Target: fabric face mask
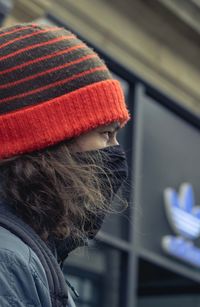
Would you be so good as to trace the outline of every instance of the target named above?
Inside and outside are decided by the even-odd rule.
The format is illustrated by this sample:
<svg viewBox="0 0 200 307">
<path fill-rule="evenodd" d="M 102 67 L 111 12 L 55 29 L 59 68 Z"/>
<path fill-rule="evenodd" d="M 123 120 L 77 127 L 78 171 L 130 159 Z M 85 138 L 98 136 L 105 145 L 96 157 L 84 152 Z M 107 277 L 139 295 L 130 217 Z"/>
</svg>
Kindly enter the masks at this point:
<svg viewBox="0 0 200 307">
<path fill-rule="evenodd" d="M 101 191 L 111 205 L 111 203 L 114 197 L 128 176 L 128 167 L 125 153 L 119 144 L 112 146 L 96 150 L 81 152 L 77 152 L 73 154 L 74 158 L 77 159 L 78 163 L 88 163 L 88 156 L 93 158 L 96 161 L 97 165 L 103 168 L 104 172 L 100 173 L 99 177 L 103 182 L 103 190 Z M 87 233 L 87 237 L 82 245 L 84 245 L 87 241 L 87 239 L 93 239 L 102 226 L 105 216 L 106 215 L 101 213 L 97 214 L 89 212 L 89 222 L 85 223 L 84 229 Z M 71 251 L 77 247 L 77 242 L 70 237 L 69 237 L 64 240 L 57 242 L 57 252 L 60 259 L 64 258 L 63 253 L 67 254 Z M 80 241 L 79 244 L 80 247 Z"/>
<path fill-rule="evenodd" d="M 103 193 L 110 202 L 121 186 L 124 181 L 128 176 L 128 167 L 125 153 L 120 145 L 116 145 L 100 149 L 82 152 L 78 152 L 73 154 L 79 163 L 88 163 L 88 157 L 91 157 L 93 162 L 94 160 L 98 167 L 99 165 L 103 170 L 103 172 L 99 174 L 99 178 L 103 183 Z"/>
<path fill-rule="evenodd" d="M 87 160 L 88 153 L 97 163 L 105 172 L 100 173 L 99 176 L 100 180 L 103 181 L 102 189 L 101 191 L 105 198 L 106 198 L 107 202 L 111 204 L 114 197 L 125 180 L 128 176 L 128 169 L 126 157 L 125 153 L 120 145 L 112 146 L 100 149 L 87 152 L 76 153 L 79 161 L 83 161 L 85 163 Z M 89 240 L 90 239 L 94 238 L 98 231 L 101 227 L 106 214 L 98 213 L 100 214 L 89 213 L 89 220 L 92 221 L 85 224 L 85 229 L 87 232 Z"/>
</svg>

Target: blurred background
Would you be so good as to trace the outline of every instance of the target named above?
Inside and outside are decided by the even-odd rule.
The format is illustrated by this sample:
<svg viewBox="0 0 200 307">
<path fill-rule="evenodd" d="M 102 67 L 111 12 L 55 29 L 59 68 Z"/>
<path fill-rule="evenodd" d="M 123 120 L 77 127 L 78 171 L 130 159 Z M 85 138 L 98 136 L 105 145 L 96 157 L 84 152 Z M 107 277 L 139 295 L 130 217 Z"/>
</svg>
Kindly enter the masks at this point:
<svg viewBox="0 0 200 307">
<path fill-rule="evenodd" d="M 113 74 L 122 84 L 132 119 L 119 134 L 119 140 L 126 152 L 129 165 L 129 179 L 123 193 L 129 202 L 129 208 L 121 214 L 116 214 L 107 217 L 101 231 L 89 247 L 76 250 L 65 260 L 64 271 L 66 276 L 79 293 L 79 298 L 75 298 L 78 307 L 161 307 L 169 306 L 200 307 L 200 240 L 198 234 L 188 241 L 187 234 L 200 227 L 199 218 L 191 208 L 200 205 L 200 40 L 200 0 L 34 0 L 0 0 L 0 27 L 31 21 L 62 26 L 72 31 L 99 53 L 109 67 Z M 172 198 L 166 202 L 164 191 L 169 187 L 173 189 L 177 207 L 181 207 L 178 217 L 174 215 Z M 177 225 L 179 219 L 184 220 L 181 227 L 186 228 L 180 230 Z M 179 188 L 183 183 L 187 183 L 183 188 L 179 194 Z M 182 236 L 183 242 L 177 241 L 178 236 Z M 116 200 L 114 206 L 118 206 Z"/>
</svg>

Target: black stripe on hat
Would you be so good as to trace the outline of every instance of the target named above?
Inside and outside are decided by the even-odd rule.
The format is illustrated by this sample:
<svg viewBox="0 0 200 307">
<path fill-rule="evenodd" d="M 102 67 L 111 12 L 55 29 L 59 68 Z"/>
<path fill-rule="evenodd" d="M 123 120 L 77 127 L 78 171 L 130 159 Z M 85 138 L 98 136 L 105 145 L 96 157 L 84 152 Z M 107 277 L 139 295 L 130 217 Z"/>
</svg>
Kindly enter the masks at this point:
<svg viewBox="0 0 200 307">
<path fill-rule="evenodd" d="M 42 103 L 43 103 L 49 100 L 66 94 L 68 91 L 71 92 L 88 85 L 91 84 L 105 80 L 111 79 L 111 77 L 107 70 L 103 71 L 104 70 L 96 72 L 83 76 L 77 79 L 70 82 L 68 82 L 66 86 L 63 84 L 54 88 L 48 89 L 26 97 L 22 99 L 23 98 L 16 99 L 14 102 L 10 103 L 0 103 L 0 114 L 4 114 L 21 109 L 22 108 L 35 105 Z"/>
</svg>

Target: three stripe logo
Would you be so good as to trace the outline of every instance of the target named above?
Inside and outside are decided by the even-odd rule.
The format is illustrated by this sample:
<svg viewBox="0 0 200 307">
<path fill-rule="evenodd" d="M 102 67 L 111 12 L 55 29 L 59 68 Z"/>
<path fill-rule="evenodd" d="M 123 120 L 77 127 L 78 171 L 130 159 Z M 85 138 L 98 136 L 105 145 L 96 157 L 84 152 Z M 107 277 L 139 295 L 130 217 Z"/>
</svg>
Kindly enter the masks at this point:
<svg viewBox="0 0 200 307">
<path fill-rule="evenodd" d="M 195 199 L 193 189 L 191 183 L 182 183 L 178 193 L 172 188 L 166 188 L 164 191 L 164 205 L 167 218 L 170 225 L 173 230 L 177 236 L 167 235 L 162 238 L 162 247 L 165 252 L 170 255 L 195 266 L 200 268 L 200 249 L 194 245 L 193 240 L 197 239 L 200 235 L 200 206 L 196 206 Z"/>
<path fill-rule="evenodd" d="M 191 184 L 187 183 L 182 183 L 178 194 L 173 188 L 168 188 L 164 190 L 164 201 L 166 214 L 168 219 L 169 223 L 176 234 L 188 239 L 196 239 L 200 234 L 200 206 L 195 206 L 195 202 L 193 189 Z"/>
</svg>

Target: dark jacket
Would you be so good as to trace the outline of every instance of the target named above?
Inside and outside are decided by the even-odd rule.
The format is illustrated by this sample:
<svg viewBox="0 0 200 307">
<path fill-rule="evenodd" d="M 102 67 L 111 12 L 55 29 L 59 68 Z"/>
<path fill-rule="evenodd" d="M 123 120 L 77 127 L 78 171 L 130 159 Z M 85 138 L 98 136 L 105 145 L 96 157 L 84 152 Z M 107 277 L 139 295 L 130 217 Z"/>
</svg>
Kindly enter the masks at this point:
<svg viewBox="0 0 200 307">
<path fill-rule="evenodd" d="M 50 294 L 49 280 L 46 273 L 47 271 L 42 264 L 38 256 L 31 247 L 11 231 L 0 225 L 0 307 L 8 307 L 12 306 L 19 307 L 52 307 L 52 298 Z M 66 307 L 76 307 L 66 285 L 68 299 L 66 304 L 61 304 L 58 306 Z M 5 204 L 0 203 L 0 210 L 3 206 L 3 212 L 10 211 Z M 47 245 L 47 249 L 52 258 L 56 256 Z M 32 228 L 27 228 L 32 232 Z M 54 265 L 56 259 L 53 258 Z M 57 269 L 61 270 L 57 264 Z"/>
</svg>

